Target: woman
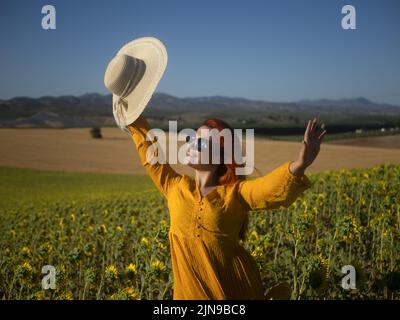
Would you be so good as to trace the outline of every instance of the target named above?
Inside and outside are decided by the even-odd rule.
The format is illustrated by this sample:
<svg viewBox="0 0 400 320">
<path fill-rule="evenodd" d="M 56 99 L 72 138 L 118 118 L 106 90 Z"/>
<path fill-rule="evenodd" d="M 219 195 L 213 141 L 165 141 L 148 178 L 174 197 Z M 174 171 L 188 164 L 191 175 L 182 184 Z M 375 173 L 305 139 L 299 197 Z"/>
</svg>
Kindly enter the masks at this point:
<svg viewBox="0 0 400 320">
<path fill-rule="evenodd" d="M 210 152 L 211 148 L 206 148 L 198 138 L 209 139 L 211 136 L 202 136 L 202 128 L 209 129 L 216 128 L 220 131 L 224 128 L 232 129 L 223 121 L 211 118 L 198 128 L 195 143 L 197 150 L 189 149 L 186 153 L 190 160 L 189 165 L 196 171 L 194 180 L 188 176 L 179 174 L 168 164 L 156 163 L 152 165 L 146 160 L 146 149 L 154 142 L 146 140 L 146 134 L 151 128 L 142 114 L 136 121 L 128 126 L 140 157 L 141 162 L 158 189 L 167 199 L 170 217 L 169 237 L 174 279 L 173 299 L 266 299 L 262 282 L 255 260 L 247 250 L 239 244 L 239 240 L 244 239 L 249 211 L 259 209 L 274 209 L 282 206 L 287 207 L 304 191 L 312 186 L 304 171 L 315 159 L 320 149 L 320 144 L 326 131 L 321 128 L 317 130 L 316 119 L 308 122 L 303 141 L 298 158 L 294 161 L 287 161 L 267 175 L 251 180 L 242 179 L 235 174 L 236 164 L 225 164 L 201 163 L 195 152 Z"/>
</svg>

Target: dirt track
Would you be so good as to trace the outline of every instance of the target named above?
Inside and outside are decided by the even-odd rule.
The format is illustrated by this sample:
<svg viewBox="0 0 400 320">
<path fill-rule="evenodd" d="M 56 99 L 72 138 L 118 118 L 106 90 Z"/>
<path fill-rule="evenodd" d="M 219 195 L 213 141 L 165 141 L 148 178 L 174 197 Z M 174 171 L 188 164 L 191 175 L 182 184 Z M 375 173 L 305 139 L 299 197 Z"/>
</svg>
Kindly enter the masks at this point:
<svg viewBox="0 0 400 320">
<path fill-rule="evenodd" d="M 124 133 L 117 128 L 102 128 L 103 139 L 91 139 L 88 128 L 84 129 L 0 129 L 0 166 L 7 166 L 64 171 L 93 172 L 127 173 L 132 174 L 144 174 L 145 172 L 139 161 L 135 146 L 128 134 Z M 337 143 L 322 143 L 320 155 L 307 172 L 317 172 L 332 169 L 370 167 L 380 163 L 391 163 L 400 164 L 400 148 L 385 148 L 389 145 L 399 146 L 400 135 L 388 137 L 360 138 L 364 139 L 370 139 L 373 147 L 355 146 L 361 142 L 356 140 L 350 145 L 341 145 Z M 255 139 L 255 165 L 264 174 L 288 160 L 294 160 L 300 147 L 299 142 L 286 142 L 263 139 Z M 192 174 L 193 170 L 183 165 L 172 165 L 180 173 Z M 367 140 L 363 140 L 361 144 L 368 144 Z M 344 142 L 350 144 L 349 140 Z"/>
</svg>

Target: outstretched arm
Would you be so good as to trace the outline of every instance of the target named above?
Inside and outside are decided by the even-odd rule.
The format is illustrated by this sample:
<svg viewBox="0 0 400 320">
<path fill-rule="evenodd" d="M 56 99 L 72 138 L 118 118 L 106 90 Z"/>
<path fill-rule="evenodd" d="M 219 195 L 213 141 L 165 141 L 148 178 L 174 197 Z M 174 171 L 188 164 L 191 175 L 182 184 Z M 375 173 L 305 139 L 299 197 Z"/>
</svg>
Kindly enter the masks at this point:
<svg viewBox="0 0 400 320">
<path fill-rule="evenodd" d="M 255 179 L 240 181 L 238 189 L 240 195 L 250 210 L 263 209 L 275 209 L 282 206 L 287 207 L 303 192 L 307 189 L 311 187 L 311 183 L 306 175 L 297 176 L 292 173 L 289 168 L 292 161 L 288 161 L 283 164 L 264 176 Z"/>
<path fill-rule="evenodd" d="M 265 176 L 250 180 L 241 181 L 238 189 L 240 195 L 250 210 L 261 209 L 274 209 L 282 206 L 287 207 L 296 200 L 297 197 L 307 189 L 311 187 L 311 182 L 304 173 L 306 168 L 314 161 L 319 152 L 323 136 L 326 134 L 326 130 L 321 129 L 317 130 L 316 118 L 309 121 L 305 132 L 304 137 L 298 158 L 294 161 L 288 161 L 283 164 Z"/>
<path fill-rule="evenodd" d="M 157 163 L 152 164 L 147 161 L 146 155 L 148 147 L 157 142 L 146 140 L 147 134 L 151 128 L 149 124 L 143 115 L 140 115 L 139 118 L 127 126 L 132 134 L 132 139 L 135 144 L 142 164 L 159 191 L 167 198 L 169 193 L 169 192 L 182 176 L 175 171 L 168 163 Z M 149 154 L 149 160 L 156 155 Z M 157 148 L 158 153 L 162 152 L 161 148 Z"/>
</svg>

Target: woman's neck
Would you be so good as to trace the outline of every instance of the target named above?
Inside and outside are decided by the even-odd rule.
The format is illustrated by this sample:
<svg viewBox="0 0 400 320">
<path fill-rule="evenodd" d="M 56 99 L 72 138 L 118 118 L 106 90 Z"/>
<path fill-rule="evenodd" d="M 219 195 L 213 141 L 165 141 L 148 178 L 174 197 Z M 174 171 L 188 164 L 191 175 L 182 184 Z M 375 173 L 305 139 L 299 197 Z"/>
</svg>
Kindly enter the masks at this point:
<svg viewBox="0 0 400 320">
<path fill-rule="evenodd" d="M 204 171 L 195 170 L 195 180 L 199 188 L 205 188 L 215 186 L 219 184 L 218 178 L 217 178 L 216 174 L 216 170 Z"/>
</svg>

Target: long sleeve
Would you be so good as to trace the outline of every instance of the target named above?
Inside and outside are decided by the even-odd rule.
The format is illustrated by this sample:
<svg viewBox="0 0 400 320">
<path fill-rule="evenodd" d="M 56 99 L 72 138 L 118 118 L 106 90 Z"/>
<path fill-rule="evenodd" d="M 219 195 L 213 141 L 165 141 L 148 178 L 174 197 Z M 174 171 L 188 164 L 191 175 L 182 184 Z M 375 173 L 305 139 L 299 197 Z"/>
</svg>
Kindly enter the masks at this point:
<svg viewBox="0 0 400 320">
<path fill-rule="evenodd" d="M 129 130 L 132 133 L 131 137 L 135 144 L 139 155 L 140 160 L 145 169 L 159 191 L 167 198 L 169 191 L 178 181 L 183 176 L 178 173 L 167 163 L 161 163 L 157 162 L 153 164 L 149 163 L 146 158 L 146 154 L 149 146 L 158 142 L 151 141 L 146 139 L 147 134 L 151 128 L 149 124 L 145 118 L 141 116 L 140 120 L 128 125 Z M 157 152 L 161 155 L 162 150 L 159 148 L 157 148 Z M 153 153 L 151 156 L 149 151 L 149 158 L 155 156 Z"/>
<path fill-rule="evenodd" d="M 250 180 L 241 181 L 238 188 L 238 191 L 241 197 L 250 210 L 263 209 L 276 209 L 282 206 L 286 207 L 290 206 L 302 192 L 311 187 L 311 183 L 308 177 L 304 174 L 301 176 L 296 176 L 289 170 L 289 166 L 292 161 L 288 161 L 283 164 L 264 176 Z"/>
</svg>

